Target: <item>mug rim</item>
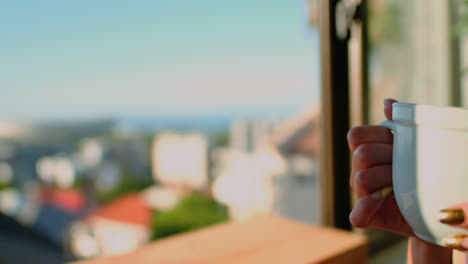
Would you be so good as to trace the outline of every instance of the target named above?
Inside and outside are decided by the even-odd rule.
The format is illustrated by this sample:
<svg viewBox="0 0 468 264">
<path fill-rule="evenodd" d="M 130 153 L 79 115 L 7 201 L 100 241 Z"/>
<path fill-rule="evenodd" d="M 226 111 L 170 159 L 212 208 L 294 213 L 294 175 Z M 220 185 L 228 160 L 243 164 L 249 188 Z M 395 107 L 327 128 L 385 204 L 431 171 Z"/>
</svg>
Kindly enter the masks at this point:
<svg viewBox="0 0 468 264">
<path fill-rule="evenodd" d="M 410 123 L 441 128 L 453 129 L 468 130 L 468 108 L 448 106 L 440 106 L 417 104 L 399 102 L 395 102 L 393 105 L 393 114 L 392 119 L 395 121 L 401 121 L 406 123 Z"/>
</svg>

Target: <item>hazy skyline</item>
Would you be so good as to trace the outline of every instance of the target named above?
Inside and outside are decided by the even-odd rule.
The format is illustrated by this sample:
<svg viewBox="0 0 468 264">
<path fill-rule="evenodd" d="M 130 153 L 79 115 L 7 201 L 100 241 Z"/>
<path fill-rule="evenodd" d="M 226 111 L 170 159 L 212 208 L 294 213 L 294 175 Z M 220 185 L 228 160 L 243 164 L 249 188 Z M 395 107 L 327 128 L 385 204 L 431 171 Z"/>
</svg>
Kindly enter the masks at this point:
<svg viewBox="0 0 468 264">
<path fill-rule="evenodd" d="M 207 1 L 90 1 L 30 1 L 3 3 L 0 13 L 0 32 L 3 40 L 0 44 L 0 85 L 2 93 L 0 97 L 0 118 L 15 119 L 85 118 L 89 117 L 167 113 L 253 112 L 268 109 L 290 109 L 299 108 L 318 97 L 318 37 L 316 32 L 307 27 L 306 0 L 254 1 L 241 0 L 233 2 Z"/>
</svg>

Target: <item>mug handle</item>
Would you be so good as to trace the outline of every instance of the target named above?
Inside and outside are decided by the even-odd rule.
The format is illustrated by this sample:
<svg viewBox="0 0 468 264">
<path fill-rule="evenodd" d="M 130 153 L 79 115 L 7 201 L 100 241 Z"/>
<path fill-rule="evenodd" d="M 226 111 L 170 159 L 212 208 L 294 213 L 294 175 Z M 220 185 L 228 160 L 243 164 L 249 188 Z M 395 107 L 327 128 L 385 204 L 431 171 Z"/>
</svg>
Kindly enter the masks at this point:
<svg viewBox="0 0 468 264">
<path fill-rule="evenodd" d="M 396 123 L 392 120 L 387 120 L 382 122 L 378 125 L 381 126 L 385 127 L 393 131 L 395 131 L 396 127 Z"/>
</svg>

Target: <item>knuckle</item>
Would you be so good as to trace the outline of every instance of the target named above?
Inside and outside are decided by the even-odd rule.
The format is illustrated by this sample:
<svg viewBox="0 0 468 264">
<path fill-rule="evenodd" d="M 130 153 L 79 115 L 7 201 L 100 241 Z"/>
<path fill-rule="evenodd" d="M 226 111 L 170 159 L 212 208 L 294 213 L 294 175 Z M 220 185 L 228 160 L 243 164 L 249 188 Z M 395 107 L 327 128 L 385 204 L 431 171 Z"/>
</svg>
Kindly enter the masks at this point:
<svg viewBox="0 0 468 264">
<path fill-rule="evenodd" d="M 367 215 L 364 215 L 360 210 L 355 207 L 349 216 L 349 220 L 351 224 L 355 227 L 360 228 L 365 228 L 367 224 L 367 221 L 365 220 L 367 217 Z M 359 201 L 358 202 L 359 204 Z"/>
<path fill-rule="evenodd" d="M 365 169 L 357 172 L 355 176 L 355 184 L 356 188 L 361 192 L 359 193 L 365 193 L 367 194 L 371 192 L 372 191 L 371 188 L 370 179 L 371 179 L 369 170 Z"/>
<path fill-rule="evenodd" d="M 354 127 L 349 130 L 347 135 L 347 139 L 349 144 L 354 145 L 359 141 L 360 136 L 362 133 L 362 126 L 357 126 L 359 127 Z"/>
<path fill-rule="evenodd" d="M 363 219 L 354 216 L 350 216 L 349 219 L 350 222 L 352 226 L 356 227 L 357 228 L 365 228 L 366 226 L 364 221 L 361 220 Z"/>
<path fill-rule="evenodd" d="M 372 165 L 372 163 L 371 158 L 373 150 L 373 146 L 369 144 L 362 144 L 356 149 L 354 155 L 353 154 L 354 160 L 355 158 L 357 162 L 360 163 L 361 167 L 368 168 Z"/>
</svg>

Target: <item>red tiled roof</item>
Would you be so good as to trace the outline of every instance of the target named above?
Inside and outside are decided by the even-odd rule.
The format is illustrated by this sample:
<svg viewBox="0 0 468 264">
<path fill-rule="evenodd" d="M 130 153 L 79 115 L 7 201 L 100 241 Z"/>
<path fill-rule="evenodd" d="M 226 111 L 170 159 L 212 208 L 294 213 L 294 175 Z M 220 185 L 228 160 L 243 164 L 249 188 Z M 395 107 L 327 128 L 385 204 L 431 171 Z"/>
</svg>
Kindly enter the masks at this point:
<svg viewBox="0 0 468 264">
<path fill-rule="evenodd" d="M 40 192 L 40 198 L 42 202 L 51 204 L 59 207 L 67 211 L 72 212 L 76 212 L 80 211 L 84 209 L 85 203 L 85 198 L 83 193 L 79 191 L 73 190 L 65 190 L 49 188 L 42 188 Z"/>
<path fill-rule="evenodd" d="M 93 217 L 98 217 L 106 219 L 132 224 L 148 227 L 152 226 L 151 225 L 152 217 L 152 209 L 147 206 L 144 202 L 140 195 L 136 193 L 130 193 L 132 194 L 127 194 L 113 201 L 91 213 L 87 218 L 92 221 Z"/>
</svg>

